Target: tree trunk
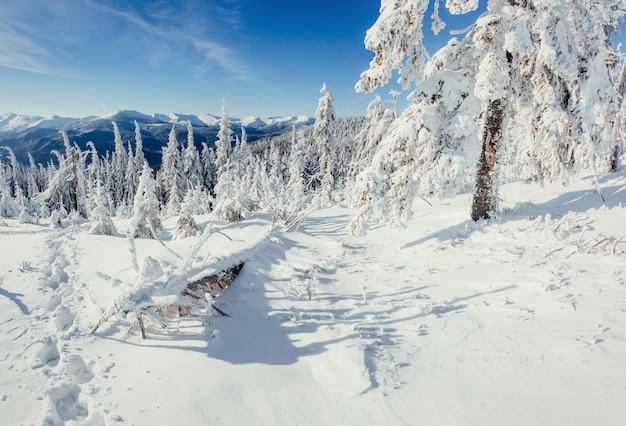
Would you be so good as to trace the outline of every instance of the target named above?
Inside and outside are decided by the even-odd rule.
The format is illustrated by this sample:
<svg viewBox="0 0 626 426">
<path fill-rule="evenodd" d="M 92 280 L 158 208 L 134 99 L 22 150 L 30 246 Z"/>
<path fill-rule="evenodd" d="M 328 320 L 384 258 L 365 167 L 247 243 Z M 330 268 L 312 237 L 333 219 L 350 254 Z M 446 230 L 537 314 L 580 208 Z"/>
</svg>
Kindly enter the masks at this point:
<svg viewBox="0 0 626 426">
<path fill-rule="evenodd" d="M 489 213 L 496 209 L 496 199 L 497 193 L 494 181 L 494 172 L 496 164 L 498 150 L 501 137 L 504 111 L 503 100 L 499 99 L 488 104 L 482 150 L 478 166 L 476 186 L 476 191 L 474 195 L 471 216 L 474 221 L 490 218 Z"/>
<path fill-rule="evenodd" d="M 616 172 L 618 168 L 619 146 L 619 111 L 616 115 L 613 127 L 613 136 L 611 152 L 609 162 L 609 172 L 612 173 Z"/>
</svg>

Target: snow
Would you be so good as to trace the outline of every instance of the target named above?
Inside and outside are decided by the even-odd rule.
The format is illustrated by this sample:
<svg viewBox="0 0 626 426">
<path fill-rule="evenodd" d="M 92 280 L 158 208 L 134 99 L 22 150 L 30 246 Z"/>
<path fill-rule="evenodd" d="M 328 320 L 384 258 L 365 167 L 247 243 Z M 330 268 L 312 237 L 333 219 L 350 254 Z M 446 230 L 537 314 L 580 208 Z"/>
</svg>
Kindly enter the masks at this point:
<svg viewBox="0 0 626 426">
<path fill-rule="evenodd" d="M 344 231 L 356 211 L 337 205 L 310 215 L 291 233 L 272 227 L 272 217 L 256 213 L 235 224 L 216 223 L 208 216 L 195 217 L 202 229 L 221 231 L 174 241 L 175 217 L 164 221 L 163 241 L 134 239 L 139 275 L 133 263 L 126 232 L 130 220 L 116 219 L 117 236 L 91 235 L 87 223 L 67 223 L 61 228 L 18 223 L 17 219 L 3 219 L 0 228 L 0 416 L 3 424 L 87 425 L 114 424 L 417 424 L 524 425 L 528 424 L 615 425 L 624 423 L 626 395 L 626 173 L 601 176 L 575 177 L 569 186 L 508 184 L 500 188 L 502 213 L 490 221 L 469 221 L 470 195 L 461 195 L 430 207 L 417 199 L 414 216 L 403 230 L 376 224 L 365 237 L 348 237 Z M 242 254 L 248 260 L 239 276 L 215 303 L 231 317 L 211 315 L 208 325 L 189 317 L 171 319 L 166 330 L 147 320 L 147 337 L 143 340 L 131 316 L 114 315 L 91 334 L 100 317 L 127 293 L 161 296 L 166 280 L 193 280 Z"/>
<path fill-rule="evenodd" d="M 0 116 L 0 132 L 4 133 L 7 132 L 18 132 L 29 128 L 32 123 L 39 121 L 43 119 L 42 117 L 34 116 L 26 116 L 10 113 L 1 115 Z"/>
</svg>

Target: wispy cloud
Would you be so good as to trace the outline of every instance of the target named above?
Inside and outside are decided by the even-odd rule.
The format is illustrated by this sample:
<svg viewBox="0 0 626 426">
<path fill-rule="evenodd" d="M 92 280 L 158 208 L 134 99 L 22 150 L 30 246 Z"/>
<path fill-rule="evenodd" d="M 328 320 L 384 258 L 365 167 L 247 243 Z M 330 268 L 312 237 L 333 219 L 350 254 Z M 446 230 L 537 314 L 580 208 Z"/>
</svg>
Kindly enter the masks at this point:
<svg viewBox="0 0 626 426">
<path fill-rule="evenodd" d="M 232 0 L 139 1 L 63 0 L 44 2 L 30 0 L 0 3 L 0 66 L 46 74 L 65 75 L 71 72 L 66 62 L 81 63 L 77 51 L 89 44 L 108 46 L 119 44 L 117 49 L 127 51 L 155 67 L 170 62 L 185 64 L 195 77 L 200 77 L 217 67 L 237 78 L 246 78 L 250 75 L 249 68 L 229 40 L 235 39 L 234 34 L 241 23 L 235 4 Z"/>
<path fill-rule="evenodd" d="M 27 0 L 17 2 L 3 2 L 0 6 L 0 57 L 0 66 L 10 68 L 24 70 L 43 74 L 60 75 L 68 74 L 58 64 L 67 54 L 65 46 L 72 41 L 65 27 L 56 25 L 60 16 L 64 16 L 68 11 L 62 2 L 49 2 L 42 4 Z"/>
<path fill-rule="evenodd" d="M 215 64 L 231 73 L 233 77 L 244 80 L 250 80 L 251 74 L 248 65 L 237 57 L 235 52 L 221 44 L 212 42 L 208 40 L 196 40 L 192 42 L 198 51 L 204 57 L 204 61 L 195 68 L 195 75 L 198 79 L 212 69 Z"/>
</svg>

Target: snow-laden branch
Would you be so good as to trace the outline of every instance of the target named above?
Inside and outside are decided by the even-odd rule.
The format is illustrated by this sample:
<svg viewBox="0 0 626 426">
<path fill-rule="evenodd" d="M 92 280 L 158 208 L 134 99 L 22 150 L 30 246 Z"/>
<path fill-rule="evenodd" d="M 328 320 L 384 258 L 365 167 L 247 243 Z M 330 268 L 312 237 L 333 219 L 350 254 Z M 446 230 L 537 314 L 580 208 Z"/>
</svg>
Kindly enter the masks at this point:
<svg viewBox="0 0 626 426">
<path fill-rule="evenodd" d="M 163 311 L 174 306 L 180 311 L 196 316 L 208 316 L 213 303 L 212 296 L 203 298 L 188 289 L 189 284 L 214 276 L 219 280 L 225 273 L 238 268 L 268 241 L 270 230 L 258 238 L 247 243 L 245 247 L 225 255 L 213 257 L 198 264 L 194 263 L 209 237 L 215 234 L 220 234 L 230 239 L 227 235 L 211 226 L 207 227 L 194 245 L 184 257 L 180 259 L 174 271 L 168 274 L 161 279 L 153 281 L 147 271 L 139 272 L 133 285 L 125 290 L 117 297 L 113 306 L 105 312 L 91 332 L 95 333 L 101 324 L 116 314 L 122 318 L 129 318 L 140 325 L 144 337 L 144 319 L 149 319 L 163 328 L 168 328 L 168 323 L 163 315 Z"/>
</svg>

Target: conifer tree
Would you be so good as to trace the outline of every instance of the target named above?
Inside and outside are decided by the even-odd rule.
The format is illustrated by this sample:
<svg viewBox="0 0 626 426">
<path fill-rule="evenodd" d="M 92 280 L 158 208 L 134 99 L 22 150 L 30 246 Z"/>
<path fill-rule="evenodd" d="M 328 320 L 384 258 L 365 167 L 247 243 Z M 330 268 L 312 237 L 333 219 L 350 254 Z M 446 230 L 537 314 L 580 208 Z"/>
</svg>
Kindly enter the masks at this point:
<svg viewBox="0 0 626 426">
<path fill-rule="evenodd" d="M 289 176 L 287 184 L 285 197 L 286 201 L 286 209 L 289 215 L 295 215 L 299 213 L 305 205 L 306 199 L 306 186 L 304 180 L 304 163 L 305 155 L 304 139 L 301 133 L 299 133 L 294 125 L 291 132 L 291 148 L 289 158 Z"/>
<path fill-rule="evenodd" d="M 112 195 L 116 208 L 122 204 L 125 198 L 126 191 L 125 184 L 125 177 L 128 160 L 128 154 L 126 151 L 117 123 L 113 120 L 111 123 L 114 129 L 114 151 L 112 155 L 110 167 L 110 178 Z"/>
<path fill-rule="evenodd" d="M 333 200 L 333 192 L 335 185 L 336 151 L 336 143 L 333 131 L 336 118 L 333 104 L 334 100 L 328 91 L 324 83 L 320 91 L 323 95 L 319 100 L 318 106 L 315 116 L 315 122 L 313 130 L 313 135 L 318 153 L 320 178 L 321 182 L 318 197 L 319 202 L 324 206 L 329 205 Z"/>
<path fill-rule="evenodd" d="M 217 176 L 216 159 L 215 152 L 211 147 L 210 149 L 206 143 L 202 143 L 203 148 L 201 152 L 202 175 L 204 185 L 209 195 L 215 195 L 215 186 L 217 182 Z"/>
<path fill-rule="evenodd" d="M 193 216 L 196 213 L 194 205 L 196 201 L 194 198 L 194 190 L 190 190 L 186 194 L 181 207 L 181 211 L 176 224 L 175 239 L 181 239 L 197 235 L 201 228 L 197 224 Z"/>
<path fill-rule="evenodd" d="M 176 136 L 175 125 L 173 125 L 168 138 L 168 144 L 163 148 L 162 163 L 158 181 L 164 190 L 166 198 L 166 215 L 171 217 L 177 215 L 184 195 L 183 187 L 182 162 L 180 147 Z"/>
<path fill-rule="evenodd" d="M 225 171 L 228 160 L 231 150 L 232 130 L 230 126 L 230 121 L 227 112 L 226 103 L 223 99 L 221 122 L 220 120 L 220 128 L 218 134 L 218 139 L 216 142 L 216 151 L 215 149 L 216 156 L 215 163 L 217 170 L 217 178 Z"/>
<path fill-rule="evenodd" d="M 193 130 L 190 120 L 187 123 L 187 131 L 188 135 L 187 140 L 187 145 L 183 154 L 183 175 L 185 178 L 184 187 L 187 192 L 192 188 L 198 188 L 202 182 L 202 173 L 199 154 L 195 144 Z"/>
<path fill-rule="evenodd" d="M 90 216 L 91 224 L 89 232 L 92 234 L 101 235 L 115 235 L 117 231 L 110 215 L 110 208 L 108 205 L 108 201 L 101 183 L 97 179 L 95 189 L 90 198 L 92 198 L 91 203 L 94 207 Z"/>
<path fill-rule="evenodd" d="M 130 231 L 134 238 L 149 238 L 153 239 L 157 237 L 156 233 L 163 229 L 162 224 L 159 218 L 159 203 L 156 194 L 157 181 L 152 177 L 152 170 L 146 161 L 145 161 L 139 184 L 135 197 L 133 205 L 133 216 L 131 222 L 131 229 Z"/>
<path fill-rule="evenodd" d="M 5 178 L 5 171 L 7 167 L 1 160 L 0 163 L 0 217 L 13 217 L 18 214 L 17 206 L 16 206 L 8 184 Z"/>
</svg>

